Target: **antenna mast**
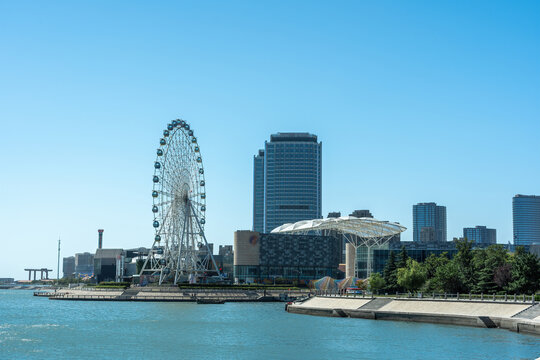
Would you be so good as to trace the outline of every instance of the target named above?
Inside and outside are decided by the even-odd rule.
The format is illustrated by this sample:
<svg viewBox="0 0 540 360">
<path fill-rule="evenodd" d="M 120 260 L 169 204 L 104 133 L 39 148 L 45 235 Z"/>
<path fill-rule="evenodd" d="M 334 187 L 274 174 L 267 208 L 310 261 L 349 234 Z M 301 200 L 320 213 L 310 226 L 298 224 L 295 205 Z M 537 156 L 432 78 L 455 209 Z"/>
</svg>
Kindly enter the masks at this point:
<svg viewBox="0 0 540 360">
<path fill-rule="evenodd" d="M 60 261 L 60 248 L 61 240 L 60 242 L 60 237 L 59 235 L 58 244 L 58 253 L 57 270 L 57 285 L 59 282 L 59 277 Z"/>
</svg>

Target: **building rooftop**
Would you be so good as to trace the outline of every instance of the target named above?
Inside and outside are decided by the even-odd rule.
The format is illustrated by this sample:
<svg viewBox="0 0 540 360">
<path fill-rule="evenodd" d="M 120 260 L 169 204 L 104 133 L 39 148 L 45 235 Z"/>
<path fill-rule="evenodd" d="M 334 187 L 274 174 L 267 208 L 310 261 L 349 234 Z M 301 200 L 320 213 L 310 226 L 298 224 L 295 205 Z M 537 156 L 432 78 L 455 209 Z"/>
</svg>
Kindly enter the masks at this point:
<svg viewBox="0 0 540 360">
<path fill-rule="evenodd" d="M 341 216 L 343 217 L 321 219 L 305 220 L 280 226 L 272 230 L 271 233 L 278 233 L 282 232 L 286 233 L 303 232 L 319 230 L 334 230 L 354 235 L 363 238 L 378 238 L 396 235 L 406 230 L 405 227 L 397 223 L 377 220 L 373 218 L 359 218 L 352 216 Z"/>
<path fill-rule="evenodd" d="M 270 140 L 272 142 L 317 142 L 317 136 L 312 134 L 306 133 L 283 133 L 279 132 L 279 133 L 271 135 Z"/>
<path fill-rule="evenodd" d="M 96 259 L 105 258 L 115 258 L 122 255 L 123 249 L 96 249 L 95 257 Z"/>
</svg>

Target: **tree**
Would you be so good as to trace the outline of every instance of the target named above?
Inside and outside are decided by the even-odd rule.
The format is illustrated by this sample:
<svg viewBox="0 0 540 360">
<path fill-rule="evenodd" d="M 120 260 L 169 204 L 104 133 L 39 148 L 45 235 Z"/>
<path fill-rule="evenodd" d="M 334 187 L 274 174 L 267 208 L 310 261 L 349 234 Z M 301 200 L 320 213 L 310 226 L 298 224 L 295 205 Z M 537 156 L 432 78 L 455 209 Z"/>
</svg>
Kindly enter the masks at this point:
<svg viewBox="0 0 540 360">
<path fill-rule="evenodd" d="M 526 293 L 530 294 L 534 293 L 540 289 L 540 259 L 534 254 L 525 252 L 524 247 L 517 247 L 513 258 L 511 274 L 513 280 L 508 287 L 511 292 Z"/>
<path fill-rule="evenodd" d="M 501 245 L 492 245 L 484 250 L 475 250 L 473 253 L 473 267 L 477 280 L 472 286 L 473 291 L 483 293 L 494 293 L 504 289 L 495 282 L 495 270 L 508 262 L 508 255 L 506 249 Z"/>
<path fill-rule="evenodd" d="M 416 291 L 423 285 L 426 280 L 426 275 L 424 270 L 422 266 L 416 261 L 412 259 L 407 259 L 406 267 L 398 268 L 397 279 L 399 285 L 407 290 L 412 291 Z"/>
<path fill-rule="evenodd" d="M 463 283 L 461 289 L 467 292 L 471 290 L 475 282 L 475 271 L 473 263 L 473 253 L 472 248 L 473 242 L 466 239 L 461 240 L 455 240 L 458 252 L 453 260 L 457 266 L 462 276 L 461 277 Z"/>
<path fill-rule="evenodd" d="M 407 266 L 407 260 L 409 259 L 405 246 L 402 246 L 399 254 L 399 258 L 397 262 L 397 268 L 403 268 Z"/>
<path fill-rule="evenodd" d="M 495 269 L 494 276 L 494 281 L 496 285 L 503 289 L 507 289 L 508 286 L 512 279 L 511 268 L 511 264 L 505 264 Z"/>
<path fill-rule="evenodd" d="M 426 259 L 422 264 L 422 266 L 426 275 L 426 281 L 424 285 L 421 290 L 425 292 L 439 291 L 440 289 L 436 280 L 436 273 L 438 269 L 446 265 L 450 261 L 447 256 L 447 252 L 444 252 L 438 256 L 432 253 Z"/>
<path fill-rule="evenodd" d="M 426 259 L 423 264 L 427 279 L 430 279 L 435 277 L 437 269 L 445 265 L 450 261 L 447 256 L 447 252 L 444 252 L 438 256 L 432 253 Z"/>
<path fill-rule="evenodd" d="M 385 281 L 383 277 L 378 273 L 372 273 L 369 279 L 369 287 L 372 292 L 378 293 L 379 290 L 385 287 Z"/>
<path fill-rule="evenodd" d="M 434 279 L 435 286 L 441 291 L 451 293 L 465 292 L 463 277 L 461 270 L 458 263 L 456 261 L 452 260 L 437 269 Z"/>
<path fill-rule="evenodd" d="M 385 266 L 383 273 L 384 278 L 386 285 L 386 291 L 393 292 L 398 291 L 397 276 L 397 272 L 396 257 L 394 252 L 390 251 L 388 260 Z"/>
</svg>

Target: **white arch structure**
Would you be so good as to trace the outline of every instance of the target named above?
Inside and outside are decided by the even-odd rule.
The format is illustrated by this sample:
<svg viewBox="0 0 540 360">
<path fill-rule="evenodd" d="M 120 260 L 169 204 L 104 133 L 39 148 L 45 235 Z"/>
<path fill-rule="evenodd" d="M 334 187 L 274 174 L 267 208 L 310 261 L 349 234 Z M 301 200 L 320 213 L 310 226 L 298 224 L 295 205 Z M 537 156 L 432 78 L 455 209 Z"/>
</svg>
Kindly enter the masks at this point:
<svg viewBox="0 0 540 360">
<path fill-rule="evenodd" d="M 272 230 L 271 233 L 289 233 L 306 234 L 316 232 L 320 234 L 324 231 L 334 231 L 345 237 L 346 241 L 353 245 L 355 250 L 354 263 L 354 272 L 357 277 L 356 249 L 361 246 L 365 246 L 368 248 L 367 271 L 368 278 L 372 271 L 371 247 L 385 245 L 395 236 L 406 230 L 406 228 L 400 224 L 387 221 L 382 221 L 372 218 L 359 218 L 352 216 L 343 216 L 343 217 L 319 219 L 305 220 L 294 223 L 285 224 Z"/>
</svg>

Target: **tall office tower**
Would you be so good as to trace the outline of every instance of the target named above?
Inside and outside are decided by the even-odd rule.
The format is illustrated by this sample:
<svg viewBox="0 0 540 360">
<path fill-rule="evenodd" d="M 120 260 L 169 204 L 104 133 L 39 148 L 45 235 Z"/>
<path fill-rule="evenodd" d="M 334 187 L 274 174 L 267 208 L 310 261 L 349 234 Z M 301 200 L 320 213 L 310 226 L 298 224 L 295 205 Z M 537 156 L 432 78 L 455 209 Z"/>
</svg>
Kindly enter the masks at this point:
<svg viewBox="0 0 540 360">
<path fill-rule="evenodd" d="M 420 231 L 420 242 L 423 243 L 432 243 L 437 242 L 436 233 L 435 229 L 432 227 L 422 227 Z"/>
<path fill-rule="evenodd" d="M 446 206 L 439 206 L 435 203 L 420 203 L 413 206 L 413 240 L 419 242 L 424 240 L 424 242 L 433 240 L 436 242 L 443 242 L 447 241 Z M 433 230 L 426 229 L 422 231 L 423 228 L 432 228 Z M 434 236 L 430 234 L 434 232 Z"/>
<path fill-rule="evenodd" d="M 513 209 L 513 233 L 514 245 L 525 245 L 540 244 L 540 196 L 534 195 L 523 195 L 519 194 L 513 197 L 512 207 Z"/>
<path fill-rule="evenodd" d="M 317 136 L 307 133 L 278 133 L 271 135 L 269 142 L 265 142 L 265 149 L 254 158 L 254 210 L 253 229 L 260 232 L 267 233 L 279 226 L 288 223 L 311 219 L 322 218 L 321 199 L 321 162 L 322 144 L 317 141 Z M 261 230 L 260 209 L 263 215 Z"/>
<path fill-rule="evenodd" d="M 253 203 L 253 231 L 262 233 L 264 229 L 264 150 L 259 150 L 259 154 L 254 156 L 254 170 Z"/>
<path fill-rule="evenodd" d="M 471 240 L 478 244 L 496 244 L 496 229 L 490 229 L 485 226 L 477 226 L 474 228 L 463 228 L 463 237 L 469 240 Z"/>
</svg>

